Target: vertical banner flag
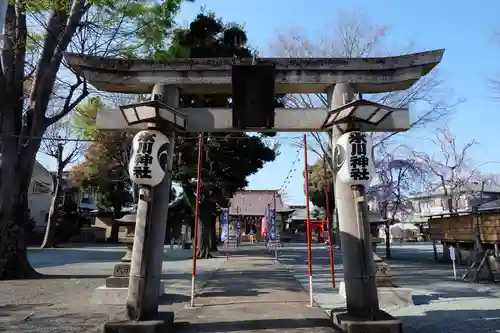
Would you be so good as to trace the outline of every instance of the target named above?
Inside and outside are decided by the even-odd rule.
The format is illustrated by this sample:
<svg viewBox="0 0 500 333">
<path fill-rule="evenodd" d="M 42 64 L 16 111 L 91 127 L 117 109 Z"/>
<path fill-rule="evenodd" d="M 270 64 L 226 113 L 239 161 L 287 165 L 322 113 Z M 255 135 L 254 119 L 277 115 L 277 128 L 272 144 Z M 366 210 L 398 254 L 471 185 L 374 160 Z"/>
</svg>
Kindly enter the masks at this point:
<svg viewBox="0 0 500 333">
<path fill-rule="evenodd" d="M 229 226 L 228 221 L 228 208 L 223 208 L 222 213 L 221 223 L 222 227 L 221 234 L 221 241 L 227 241 L 228 239 Z"/>
<path fill-rule="evenodd" d="M 264 216 L 261 221 L 261 237 L 265 237 L 264 236 L 267 231 L 267 218 L 268 217 Z"/>
<path fill-rule="evenodd" d="M 270 227 L 269 240 L 272 241 L 276 241 L 276 211 L 277 210 L 274 209 L 270 210 Z"/>
<path fill-rule="evenodd" d="M 266 229 L 267 231 L 267 241 L 269 241 L 269 236 L 271 228 L 271 210 L 268 205 L 267 211 L 266 209 L 267 223 Z"/>
</svg>

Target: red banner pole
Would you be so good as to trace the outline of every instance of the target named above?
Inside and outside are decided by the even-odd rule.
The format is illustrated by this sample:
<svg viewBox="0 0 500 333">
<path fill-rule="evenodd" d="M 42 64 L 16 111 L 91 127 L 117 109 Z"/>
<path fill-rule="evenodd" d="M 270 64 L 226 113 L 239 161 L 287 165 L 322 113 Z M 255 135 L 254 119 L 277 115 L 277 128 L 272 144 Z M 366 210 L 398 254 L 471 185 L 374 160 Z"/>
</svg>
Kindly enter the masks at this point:
<svg viewBox="0 0 500 333">
<path fill-rule="evenodd" d="M 330 263 L 332 282 L 332 287 L 335 288 L 335 280 L 334 265 L 333 242 L 333 224 L 332 213 L 330 209 L 329 194 L 329 182 L 327 177 L 327 173 L 326 164 L 327 160 L 325 155 L 323 163 L 324 178 L 325 198 L 325 205 L 326 215 L 328 223 L 329 249 Z"/>
<path fill-rule="evenodd" d="M 198 231 L 200 202 L 201 178 L 201 166 L 202 162 L 201 157 L 202 157 L 203 139 L 203 133 L 200 133 L 199 136 L 198 160 L 197 163 L 197 176 L 196 195 L 195 214 L 194 227 L 193 248 L 192 271 L 191 297 L 190 306 L 194 307 L 195 286 L 196 274 L 196 263 L 198 240 Z"/>
<path fill-rule="evenodd" d="M 306 234 L 308 250 L 307 249 L 308 257 L 308 261 L 309 283 L 309 294 L 310 306 L 313 307 L 313 293 L 312 270 L 312 264 L 311 245 L 312 235 L 310 223 L 309 195 L 308 186 L 308 174 L 307 151 L 307 140 L 305 134 L 303 139 L 304 143 L 304 164 L 305 186 L 306 213 Z"/>
</svg>

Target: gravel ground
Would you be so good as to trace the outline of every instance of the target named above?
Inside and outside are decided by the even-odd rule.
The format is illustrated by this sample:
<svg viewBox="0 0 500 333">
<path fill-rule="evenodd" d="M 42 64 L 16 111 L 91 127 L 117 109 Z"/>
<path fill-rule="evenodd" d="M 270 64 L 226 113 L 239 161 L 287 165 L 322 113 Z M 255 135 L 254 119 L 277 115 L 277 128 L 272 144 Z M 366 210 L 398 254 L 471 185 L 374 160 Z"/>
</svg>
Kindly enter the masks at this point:
<svg viewBox="0 0 500 333">
<path fill-rule="evenodd" d="M 500 287 L 493 284 L 482 284 L 468 283 L 453 279 L 452 265 L 433 262 L 432 246 L 428 244 L 404 244 L 393 246 L 393 260 L 389 262 L 394 280 L 400 287 L 411 288 L 415 306 L 397 308 L 381 305 L 386 310 L 403 321 L 405 328 L 405 333 L 496 333 L 500 332 Z M 326 310 L 336 307 L 345 306 L 345 301 L 337 295 L 338 290 L 332 288 L 328 250 L 326 246 L 315 246 L 312 253 L 313 263 L 313 276 L 314 298 L 318 305 Z M 280 259 L 302 284 L 306 288 L 308 288 L 307 253 L 305 246 L 288 247 L 281 250 Z M 336 281 L 337 287 L 343 276 L 340 251 L 336 249 L 335 254 Z M 459 276 L 465 272 L 466 266 L 461 266 L 456 268 Z"/>
<path fill-rule="evenodd" d="M 93 247 L 91 248 L 67 248 L 48 250 L 34 250 L 30 252 L 30 260 L 37 270 L 52 277 L 46 279 L 11 281 L 0 281 L 0 331 L 9 332 L 86 332 L 101 332 L 103 323 L 109 320 L 122 319 L 124 315 L 124 307 L 91 304 L 93 289 L 104 284 L 104 279 L 112 273 L 114 264 L 124 255 L 124 247 Z M 175 310 L 183 307 L 189 299 L 191 280 L 191 260 L 186 259 L 192 252 L 179 250 L 166 250 L 163 265 L 163 277 L 167 294 L 162 302 L 162 310 Z M 224 259 L 198 260 L 198 289 L 206 282 L 211 273 L 221 265 Z"/>
</svg>

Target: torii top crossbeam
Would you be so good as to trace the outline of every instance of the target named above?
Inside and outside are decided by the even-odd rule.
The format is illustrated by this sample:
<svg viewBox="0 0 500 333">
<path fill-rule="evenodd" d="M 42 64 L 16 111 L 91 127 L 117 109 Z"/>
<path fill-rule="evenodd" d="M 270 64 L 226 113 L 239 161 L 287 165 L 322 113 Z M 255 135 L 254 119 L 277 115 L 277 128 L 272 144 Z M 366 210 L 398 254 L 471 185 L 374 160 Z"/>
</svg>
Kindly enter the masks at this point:
<svg viewBox="0 0 500 333">
<path fill-rule="evenodd" d="M 138 94 L 151 92 L 156 83 L 177 86 L 181 93 L 195 93 L 204 94 L 223 93 L 232 94 L 232 69 L 234 65 L 251 64 L 271 64 L 275 69 L 275 94 L 312 93 L 324 93 L 331 87 L 339 83 L 349 83 L 356 93 L 378 93 L 405 90 L 428 73 L 442 60 L 444 49 L 398 56 L 371 58 L 251 58 L 236 59 L 230 58 L 191 58 L 156 60 L 107 58 L 69 53 L 64 54 L 66 61 L 77 73 L 85 77 L 96 88 L 103 91 Z M 276 131 L 324 131 L 329 119 L 334 119 L 329 108 L 299 109 L 286 109 L 275 109 L 273 129 L 261 129 Z M 242 131 L 234 127 L 232 109 L 195 108 L 197 109 L 180 109 L 179 112 L 188 115 L 187 131 L 192 132 L 213 132 Z M 391 115 L 385 118 L 377 126 L 366 122 L 361 125 L 360 130 L 369 131 L 403 131 L 408 128 L 409 120 L 408 108 L 390 111 Z M 104 130 L 123 130 L 127 127 L 120 112 L 115 110 L 104 110 L 98 114 L 97 127 Z M 383 105 L 365 105 L 366 113 Z M 141 125 L 134 125 L 127 128 L 133 130 L 142 129 Z"/>
<path fill-rule="evenodd" d="M 398 56 L 370 58 L 256 58 L 258 63 L 274 63 L 276 67 L 276 93 L 323 93 L 327 87 L 340 82 L 352 83 L 355 91 L 361 93 L 376 93 L 405 90 L 430 71 L 441 61 L 444 49 Z M 134 93 L 150 93 L 154 85 L 160 82 L 179 86 L 183 92 L 210 93 L 231 93 L 231 66 L 237 64 L 252 63 L 253 59 L 249 58 L 236 59 L 230 58 L 203 58 L 171 59 L 159 61 L 152 60 L 108 58 L 68 53 L 64 57 L 72 68 L 87 78 L 96 89 L 109 92 Z"/>
</svg>

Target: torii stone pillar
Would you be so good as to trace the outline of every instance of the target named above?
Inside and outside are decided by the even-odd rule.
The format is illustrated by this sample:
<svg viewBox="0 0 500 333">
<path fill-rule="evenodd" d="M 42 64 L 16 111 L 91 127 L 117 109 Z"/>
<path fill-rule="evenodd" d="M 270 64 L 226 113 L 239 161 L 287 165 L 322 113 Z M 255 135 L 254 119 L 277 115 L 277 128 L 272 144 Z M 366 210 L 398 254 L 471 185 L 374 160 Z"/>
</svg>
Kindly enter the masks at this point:
<svg viewBox="0 0 500 333">
<path fill-rule="evenodd" d="M 137 213 L 137 217 L 132 254 L 127 303 L 127 314 L 130 319 L 152 320 L 157 318 L 158 312 L 165 238 L 167 223 L 168 209 L 171 187 L 172 165 L 175 141 L 174 131 L 167 128 L 155 128 L 161 124 L 151 124 L 150 126 L 163 132 L 169 138 L 167 170 L 165 176 L 159 185 L 150 190 L 140 189 Z M 160 96 L 161 101 L 170 106 L 178 108 L 179 96 L 178 88 L 174 86 L 167 86 L 160 84 L 156 84 L 153 89 L 152 95 Z M 173 313 L 169 313 L 170 321 L 173 321 Z"/>
<path fill-rule="evenodd" d="M 372 253 L 372 248 L 368 221 L 362 221 L 367 225 L 359 226 L 357 222 L 357 204 L 350 186 L 344 183 L 336 176 L 334 186 L 335 200 L 338 216 L 338 222 L 340 233 L 340 239 L 343 265 L 344 269 L 345 290 L 347 307 L 347 311 L 360 317 L 369 317 L 371 314 L 379 312 L 379 308 L 377 288 L 375 280 L 375 271 Z M 354 92 L 349 84 L 339 83 L 327 90 L 327 100 L 330 108 L 334 109 L 353 101 L 354 97 Z M 343 134 L 336 126 L 332 126 L 332 155 L 336 146 L 336 140 Z M 360 246 L 363 241 L 366 246 Z M 360 228 L 366 229 L 364 233 Z M 364 254 L 360 252 L 364 250 Z"/>
</svg>

